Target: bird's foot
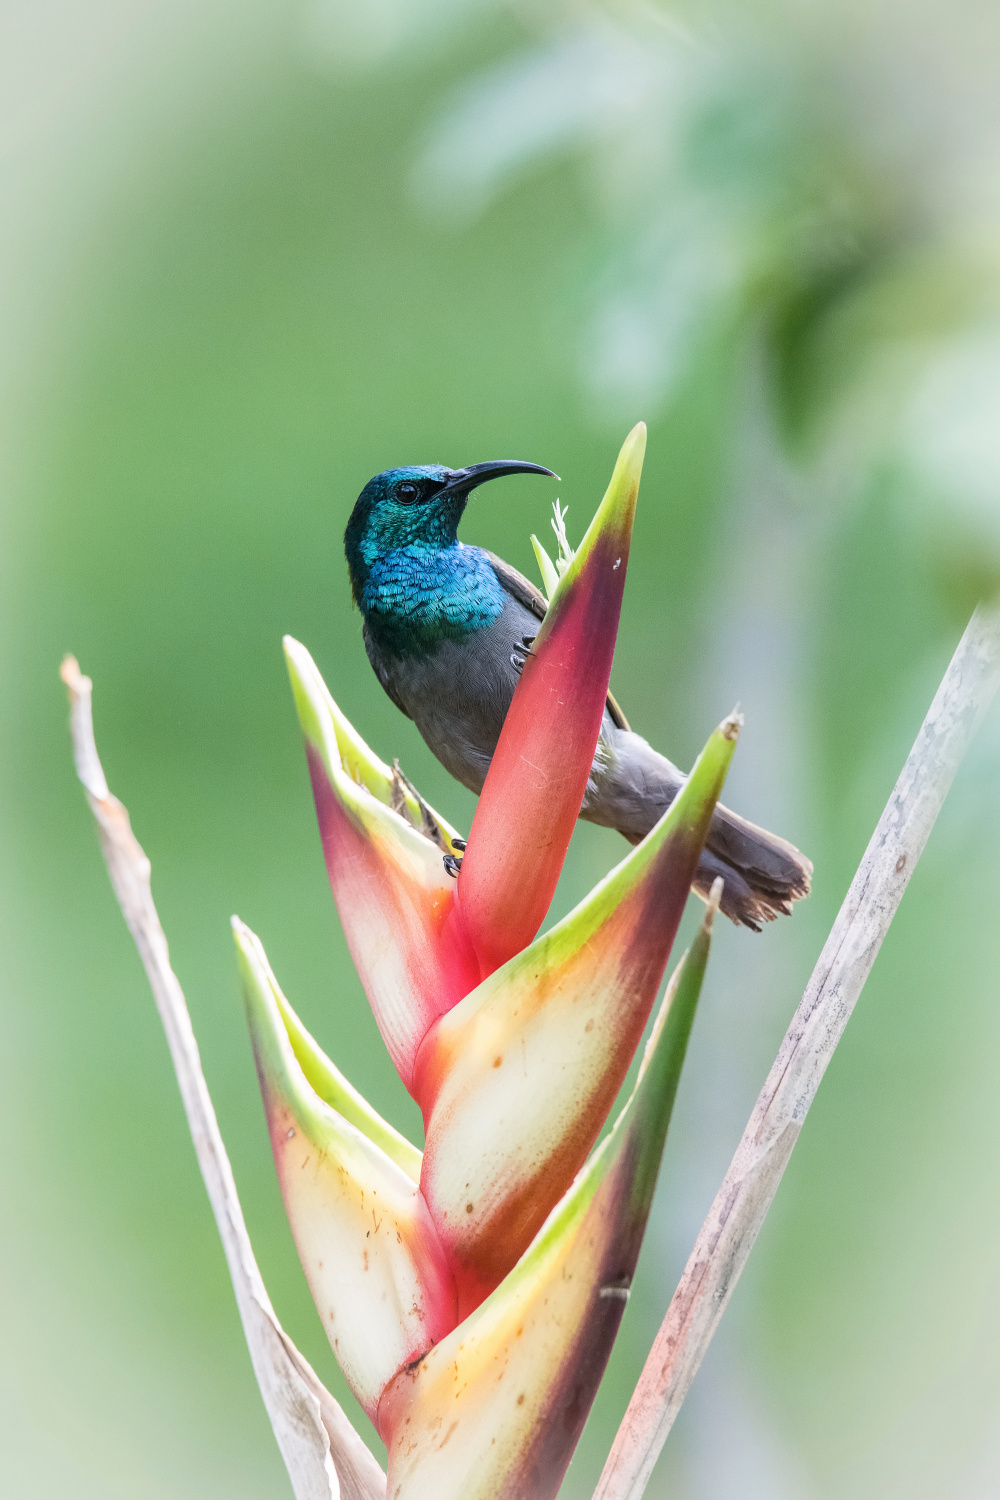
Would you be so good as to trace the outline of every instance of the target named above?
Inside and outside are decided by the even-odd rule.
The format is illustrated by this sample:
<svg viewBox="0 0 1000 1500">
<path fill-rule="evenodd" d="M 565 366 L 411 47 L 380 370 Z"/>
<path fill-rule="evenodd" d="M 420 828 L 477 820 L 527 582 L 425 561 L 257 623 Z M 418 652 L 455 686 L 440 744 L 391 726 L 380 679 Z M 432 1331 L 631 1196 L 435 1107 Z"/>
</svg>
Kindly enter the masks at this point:
<svg viewBox="0 0 1000 1500">
<path fill-rule="evenodd" d="M 534 654 L 530 649 L 536 637 L 526 635 L 521 638 L 521 642 L 516 645 L 510 657 L 511 664 L 520 675 L 528 657 Z"/>
<path fill-rule="evenodd" d="M 443 862 L 446 873 L 457 880 L 462 864 L 462 859 L 450 853 L 443 855 Z M 453 848 L 463 854 L 467 846 L 466 841 L 458 838 L 452 838 L 451 843 Z"/>
</svg>

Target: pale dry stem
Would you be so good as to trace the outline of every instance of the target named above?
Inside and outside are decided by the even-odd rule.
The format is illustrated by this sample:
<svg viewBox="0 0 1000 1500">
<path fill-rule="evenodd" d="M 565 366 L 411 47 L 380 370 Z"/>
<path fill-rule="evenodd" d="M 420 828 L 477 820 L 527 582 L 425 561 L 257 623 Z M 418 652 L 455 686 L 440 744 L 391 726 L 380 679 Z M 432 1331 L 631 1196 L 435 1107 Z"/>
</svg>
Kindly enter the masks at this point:
<svg viewBox="0 0 1000 1500">
<path fill-rule="evenodd" d="M 151 896 L 150 863 L 132 833 L 126 808 L 109 792 L 93 736 L 90 679 L 82 675 L 74 657 L 65 658 L 60 672 L 69 692 L 75 765 L 97 824 L 101 846 L 114 890 L 145 967 L 167 1038 L 193 1142 L 227 1260 L 253 1368 L 297 1500 L 385 1500 L 385 1475 L 339 1406 L 279 1324 L 265 1288 L 250 1243 L 229 1162 L 202 1070 L 197 1046 L 183 993 L 170 964 L 167 943 Z"/>
</svg>

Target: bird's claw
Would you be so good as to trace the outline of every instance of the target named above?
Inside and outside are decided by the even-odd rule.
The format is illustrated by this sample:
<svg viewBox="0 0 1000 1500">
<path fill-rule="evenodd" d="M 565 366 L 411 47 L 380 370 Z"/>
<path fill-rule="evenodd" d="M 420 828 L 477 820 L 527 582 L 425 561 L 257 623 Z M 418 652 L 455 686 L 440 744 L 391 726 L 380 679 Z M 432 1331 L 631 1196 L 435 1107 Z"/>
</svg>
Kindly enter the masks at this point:
<svg viewBox="0 0 1000 1500">
<path fill-rule="evenodd" d="M 443 863 L 446 873 L 457 880 L 462 864 L 462 860 L 451 854 L 445 854 L 443 857 Z"/>
<path fill-rule="evenodd" d="M 535 639 L 535 635 L 529 636 L 525 634 L 510 656 L 510 661 L 515 670 L 520 674 L 528 657 L 534 654 L 530 649 Z"/>
</svg>

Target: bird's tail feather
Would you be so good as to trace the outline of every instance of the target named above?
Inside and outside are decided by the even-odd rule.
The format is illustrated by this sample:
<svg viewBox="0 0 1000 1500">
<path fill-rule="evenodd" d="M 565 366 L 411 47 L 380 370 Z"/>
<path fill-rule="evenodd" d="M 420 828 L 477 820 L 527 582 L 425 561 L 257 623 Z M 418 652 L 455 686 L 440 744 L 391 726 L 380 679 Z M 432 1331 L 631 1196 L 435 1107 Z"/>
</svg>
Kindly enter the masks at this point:
<svg viewBox="0 0 1000 1500">
<path fill-rule="evenodd" d="M 762 853 L 759 861 L 755 854 L 746 864 L 727 859 L 707 842 L 700 858 L 693 889 L 707 902 L 714 878 L 721 876 L 724 882 L 721 906 L 723 913 L 736 923 L 760 932 L 763 923 L 771 921 L 780 915 L 790 915 L 793 902 L 809 894 L 812 863 L 785 841 L 760 830 L 762 838 L 755 848 Z M 779 849 L 787 863 L 784 877 L 774 873 L 772 860 Z M 715 825 L 714 821 L 708 839 L 714 843 Z M 761 862 L 771 867 L 762 870 Z"/>
<path fill-rule="evenodd" d="M 813 866 L 810 860 L 790 843 L 719 805 L 715 811 L 693 888 L 706 901 L 715 877 L 723 877 L 722 912 L 736 923 L 759 931 L 764 923 L 791 912 L 793 902 L 809 894 Z M 581 814 L 585 819 L 616 828 L 633 844 L 641 841 L 673 800 L 686 777 L 637 734 L 604 725 L 605 755 L 598 758 Z"/>
</svg>

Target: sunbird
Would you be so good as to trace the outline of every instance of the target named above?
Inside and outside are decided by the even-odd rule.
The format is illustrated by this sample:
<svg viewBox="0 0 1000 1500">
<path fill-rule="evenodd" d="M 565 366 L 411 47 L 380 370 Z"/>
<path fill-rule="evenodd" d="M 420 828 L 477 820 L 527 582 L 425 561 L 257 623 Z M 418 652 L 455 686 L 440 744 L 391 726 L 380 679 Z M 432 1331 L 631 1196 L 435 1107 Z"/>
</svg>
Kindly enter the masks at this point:
<svg viewBox="0 0 1000 1500">
<path fill-rule="evenodd" d="M 452 776 L 479 795 L 516 687 L 547 605 L 545 595 L 519 572 L 490 551 L 458 541 L 458 527 L 472 491 L 486 481 L 513 474 L 557 475 L 541 465 L 500 459 L 455 470 L 441 465 L 402 466 L 374 475 L 359 494 L 345 532 L 345 548 L 354 600 L 362 612 L 364 644 L 371 664 L 387 695 L 415 724 L 430 749 Z M 718 805 L 692 887 L 706 901 L 715 877 L 723 877 L 722 911 L 735 922 L 757 931 L 809 893 L 813 864 L 791 844 Z M 609 693 L 594 761 L 579 817 L 619 831 L 631 844 L 639 843 L 658 821 L 684 783 L 685 775 L 631 728 L 614 697 Z M 454 856 L 445 863 L 456 874 Z"/>
</svg>

